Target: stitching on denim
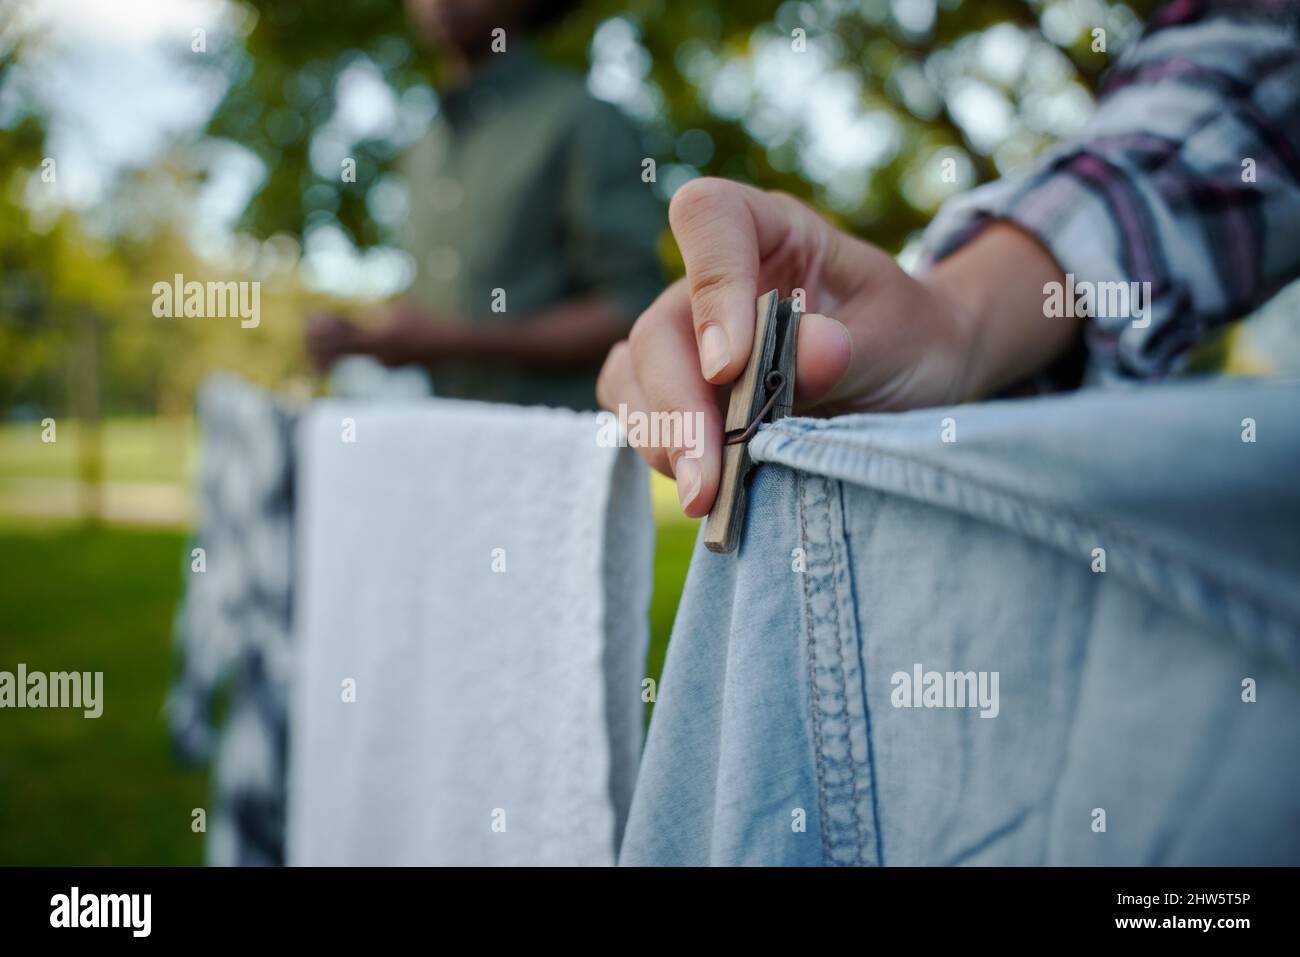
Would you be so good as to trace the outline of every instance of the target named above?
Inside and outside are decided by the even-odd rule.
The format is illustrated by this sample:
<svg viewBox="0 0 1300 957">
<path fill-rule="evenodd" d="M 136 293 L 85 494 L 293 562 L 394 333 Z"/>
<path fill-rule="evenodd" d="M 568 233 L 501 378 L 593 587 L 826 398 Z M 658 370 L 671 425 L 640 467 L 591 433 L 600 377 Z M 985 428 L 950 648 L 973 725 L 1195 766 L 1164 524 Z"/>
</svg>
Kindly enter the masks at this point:
<svg viewBox="0 0 1300 957">
<path fill-rule="evenodd" d="M 800 433 L 788 431 L 779 426 L 772 426 L 769 430 L 791 438 L 829 447 L 843 448 L 856 452 L 891 459 L 902 464 L 931 470 L 971 486 L 987 494 L 1003 499 L 1014 497 L 1046 512 L 1058 514 L 1077 530 L 1104 530 L 1109 537 L 1137 544 L 1137 540 L 1091 519 L 1086 520 L 1075 510 L 1051 501 L 1024 494 L 1020 491 L 1002 487 L 945 465 L 919 458 L 912 458 L 890 449 L 883 449 L 839 439 L 828 438 L 814 433 Z M 788 467 L 807 470 L 807 465 L 801 464 Z"/>
<path fill-rule="evenodd" d="M 857 841 L 857 860 L 861 862 L 866 843 L 863 833 L 863 822 L 860 811 L 860 796 L 858 784 L 858 763 L 852 751 L 853 743 L 851 729 L 852 718 L 849 697 L 848 676 L 846 670 L 846 633 L 840 614 L 840 589 L 841 575 L 848 575 L 847 565 L 842 561 L 840 544 L 836 535 L 832 516 L 835 496 L 830 493 L 832 480 L 824 480 L 827 487 L 827 539 L 831 556 L 832 611 L 835 640 L 834 644 L 838 657 L 844 704 L 845 737 L 848 770 L 850 777 L 851 807 Z M 836 479 L 833 485 L 841 486 Z"/>
<path fill-rule="evenodd" d="M 830 618 L 836 611 L 837 592 L 834 581 L 834 558 L 829 531 L 830 523 L 824 507 L 815 512 L 817 534 L 822 536 L 817 543 L 818 550 L 826 549 L 826 556 L 816 555 L 818 561 L 827 563 L 809 567 L 808 576 L 817 575 L 816 591 L 830 606 L 830 611 L 815 616 L 816 640 L 827 656 L 823 659 L 827 686 L 821 701 L 820 718 L 823 723 L 823 742 L 832 742 L 835 751 L 823 748 L 824 761 L 830 778 L 827 788 L 828 811 L 834 832 L 831 838 L 832 863 L 841 864 L 840 853 L 847 847 L 852 859 L 857 859 L 859 842 L 844 834 L 845 826 L 835 818 L 834 812 L 843 807 L 842 790 L 846 774 L 851 785 L 854 779 L 853 774 L 851 744 L 847 730 L 847 704 L 842 660 L 838 639 L 838 627 Z M 816 488 L 820 506 L 825 506 L 828 499 L 825 489 L 830 480 L 819 476 Z M 852 808 L 854 832 L 861 827 Z M 818 571 L 829 564 L 830 572 Z M 834 661 L 829 657 L 833 651 Z"/>
<path fill-rule="evenodd" d="M 806 629 L 806 645 L 808 660 L 808 674 L 818 796 L 819 826 L 822 842 L 823 864 L 831 860 L 830 827 L 825 781 L 820 697 L 816 675 L 816 630 L 814 614 L 811 603 L 808 575 L 805 568 L 802 585 L 804 596 L 804 621 Z M 801 542 L 807 556 L 809 546 L 806 521 L 804 496 L 806 480 L 804 474 L 797 471 L 800 532 Z"/>
<path fill-rule="evenodd" d="M 837 668 L 834 663 L 819 656 L 813 663 L 812 680 L 817 692 L 815 716 L 818 734 L 818 757 L 822 780 L 825 847 L 828 863 L 839 864 L 839 852 L 845 843 L 842 833 L 843 828 L 833 814 L 840 802 L 831 789 L 838 789 L 840 778 L 845 772 L 842 761 L 831 755 L 828 742 L 848 752 L 845 736 L 835 725 L 836 717 L 829 704 L 843 699 L 842 668 Z M 827 576 L 819 570 L 825 565 L 815 565 L 810 562 L 804 580 L 807 595 L 812 647 L 823 655 L 828 651 L 826 634 L 827 616 L 820 613 L 815 598 L 834 594 L 834 585 L 823 580 Z M 805 499 L 801 499 L 804 509 L 805 528 L 813 528 L 819 535 L 825 533 L 821 526 L 825 518 L 819 510 L 815 516 L 817 523 L 809 523 L 807 509 L 814 495 L 822 495 L 821 491 L 828 482 L 825 478 L 815 476 L 815 482 L 807 481 L 804 485 Z M 808 542 L 809 557 L 821 561 L 820 550 L 830 544 L 819 539 L 814 542 L 809 533 Z M 821 669 L 826 671 L 827 688 L 821 687 Z"/>
<path fill-rule="evenodd" d="M 1061 523 L 1072 536 L 1079 539 L 1088 536 L 1118 543 L 1133 556 L 1155 560 L 1149 563 L 1135 562 L 1135 567 L 1147 564 L 1151 569 L 1170 568 L 1191 576 L 1221 592 L 1243 596 L 1238 599 L 1261 617 L 1286 623 L 1293 631 L 1300 630 L 1300 619 L 1290 609 L 1270 603 L 1267 596 L 1248 591 L 1248 584 L 1225 581 L 1179 559 L 1177 554 L 1157 546 L 1153 547 L 1105 522 L 1085 517 L 1075 509 L 993 484 L 932 461 L 911 458 L 894 451 L 822 436 L 816 433 L 791 431 L 778 424 L 767 427 L 767 432 L 778 434 L 792 440 L 802 440 L 817 445 L 847 449 L 854 452 L 886 458 L 901 464 L 927 470 L 967 484 L 977 491 L 1002 502 L 1025 506 L 1044 514 L 1049 520 Z M 1151 584 L 1169 583 L 1170 574 L 1155 571 L 1160 580 Z M 808 471 L 811 467 L 802 463 L 786 465 L 791 468 Z M 978 515 L 983 520 L 997 525 L 995 520 L 985 515 Z M 919 501 L 932 502 L 928 497 Z"/>
<path fill-rule="evenodd" d="M 810 561 L 804 581 L 806 615 L 809 629 L 810 676 L 815 702 L 813 718 L 821 789 L 819 796 L 824 817 L 823 850 L 830 864 L 861 863 L 864 823 L 858 807 L 860 768 L 854 757 L 851 738 L 851 709 L 843 658 L 842 625 L 839 604 L 843 584 L 836 581 L 837 558 L 830 515 L 835 500 L 829 491 L 831 480 L 815 475 L 801 475 L 801 526 Z M 823 613 L 821 604 L 826 601 L 830 606 Z M 825 674 L 825 685 L 820 684 L 822 670 Z M 843 805 L 850 805 L 846 816 Z"/>
</svg>

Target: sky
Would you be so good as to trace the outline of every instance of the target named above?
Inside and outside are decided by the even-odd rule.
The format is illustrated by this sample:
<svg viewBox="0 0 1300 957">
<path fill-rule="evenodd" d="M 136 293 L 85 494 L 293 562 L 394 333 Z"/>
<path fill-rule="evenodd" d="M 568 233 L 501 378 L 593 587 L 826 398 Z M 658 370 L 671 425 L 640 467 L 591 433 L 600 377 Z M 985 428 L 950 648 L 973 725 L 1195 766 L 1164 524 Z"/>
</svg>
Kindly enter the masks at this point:
<svg viewBox="0 0 1300 957">
<path fill-rule="evenodd" d="M 224 80 L 217 71 L 181 70 L 176 65 L 190 46 L 192 31 L 198 27 L 215 34 L 231 30 L 230 7 L 220 0 L 19 0 L 15 3 L 36 41 L 23 63 L 36 79 L 34 92 L 51 117 L 48 145 L 60 161 L 60 200 L 82 209 L 100 199 L 116 168 L 149 164 L 174 138 L 192 137 L 202 128 L 224 89 Z"/>
<path fill-rule="evenodd" d="M 236 5 L 214 0 L 17 0 L 23 30 L 31 37 L 22 62 L 31 81 L 21 95 L 33 95 L 49 117 L 48 151 L 59 163 L 56 185 L 30 194 L 34 206 L 71 207 L 94 222 L 96 210 L 104 204 L 119 173 L 151 166 L 175 143 L 195 143 L 225 91 L 227 78 L 215 61 L 208 67 L 193 48 L 199 39 L 210 53 L 237 39 L 248 26 Z M 208 176 L 190 221 L 190 242 L 199 255 L 215 261 L 237 257 L 242 245 L 234 231 L 236 221 L 264 175 L 259 159 L 233 144 L 208 145 L 197 155 Z M 398 292 L 411 278 L 410 265 L 397 250 L 356 251 L 338 230 L 308 238 L 300 266 L 307 287 L 348 297 L 383 298 Z M 374 133 L 376 125 L 391 121 L 397 100 L 382 80 L 362 69 L 350 71 L 341 88 L 333 131 L 356 138 Z"/>
</svg>

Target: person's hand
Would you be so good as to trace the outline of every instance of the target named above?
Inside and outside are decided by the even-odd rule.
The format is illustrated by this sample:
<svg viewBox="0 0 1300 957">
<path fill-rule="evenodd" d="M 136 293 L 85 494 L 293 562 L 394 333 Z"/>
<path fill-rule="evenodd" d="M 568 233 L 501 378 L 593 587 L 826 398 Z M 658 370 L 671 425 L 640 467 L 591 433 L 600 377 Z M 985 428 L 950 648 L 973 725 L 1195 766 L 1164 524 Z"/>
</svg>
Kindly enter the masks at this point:
<svg viewBox="0 0 1300 957">
<path fill-rule="evenodd" d="M 754 330 L 756 295 L 776 287 L 784 297 L 801 288 L 807 297 L 797 342 L 796 403 L 803 411 L 818 414 L 866 409 L 899 409 L 958 401 L 967 396 L 965 328 L 958 300 L 941 289 L 909 277 L 887 253 L 839 231 L 796 199 L 719 179 L 697 179 L 677 190 L 668 217 L 686 267 L 686 277 L 668 288 L 637 321 L 628 339 L 613 348 L 603 367 L 596 391 L 602 407 L 654 412 L 703 413 L 704 436 L 701 448 L 638 448 L 653 468 L 676 477 L 680 501 L 687 516 L 703 516 L 713 505 L 719 479 L 723 435 L 720 405 L 727 393 L 715 387 L 736 380 L 748 363 Z"/>
<path fill-rule="evenodd" d="M 340 356 L 358 351 L 362 331 L 353 323 L 334 313 L 319 312 L 308 316 L 304 332 L 306 350 L 316 368 L 326 371 Z"/>
<path fill-rule="evenodd" d="M 455 356 L 462 330 L 404 299 L 385 304 L 369 316 L 358 345 L 360 351 L 375 358 L 389 367 L 411 364 L 433 365 Z"/>
<path fill-rule="evenodd" d="M 668 215 L 686 267 L 686 277 L 668 288 L 637 321 L 628 339 L 612 348 L 598 381 L 597 396 L 605 409 L 701 415 L 703 436 L 692 448 L 638 448 L 653 468 L 675 477 L 685 514 L 699 518 L 712 508 L 719 480 L 723 434 L 720 407 L 727 392 L 716 387 L 735 381 L 749 360 L 754 329 L 756 295 L 774 288 L 786 296 L 801 288 L 806 296 L 797 340 L 796 407 L 808 415 L 863 410 L 896 410 L 960 402 L 987 395 L 1043 367 L 1080 339 L 1080 319 L 1045 319 L 1043 297 L 1048 283 L 1065 281 L 1059 264 L 1039 241 L 1010 222 L 995 221 L 921 279 L 910 277 L 888 254 L 838 230 L 796 199 L 719 179 L 697 179 L 677 190 Z"/>
<path fill-rule="evenodd" d="M 368 355 L 390 367 L 411 364 L 433 364 L 455 356 L 460 347 L 463 334 L 461 330 L 404 300 L 399 300 L 382 305 L 366 316 L 362 325 L 330 313 L 316 313 L 308 317 L 305 333 L 307 351 L 318 369 L 327 369 L 343 355 Z"/>
</svg>

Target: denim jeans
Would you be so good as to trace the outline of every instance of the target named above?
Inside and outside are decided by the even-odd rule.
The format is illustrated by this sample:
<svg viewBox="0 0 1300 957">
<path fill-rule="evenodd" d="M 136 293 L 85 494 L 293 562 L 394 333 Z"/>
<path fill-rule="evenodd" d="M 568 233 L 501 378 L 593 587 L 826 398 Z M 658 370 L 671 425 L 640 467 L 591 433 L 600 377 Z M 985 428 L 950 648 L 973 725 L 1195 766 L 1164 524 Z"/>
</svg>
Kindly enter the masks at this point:
<svg viewBox="0 0 1300 957">
<path fill-rule="evenodd" d="M 750 444 L 756 462 L 742 546 L 734 555 L 716 555 L 697 545 L 670 645 L 619 861 L 624 864 L 1300 864 L 1300 402 L 1300 386 L 1282 381 L 1209 380 L 909 412 L 781 421 L 764 429 Z"/>
</svg>

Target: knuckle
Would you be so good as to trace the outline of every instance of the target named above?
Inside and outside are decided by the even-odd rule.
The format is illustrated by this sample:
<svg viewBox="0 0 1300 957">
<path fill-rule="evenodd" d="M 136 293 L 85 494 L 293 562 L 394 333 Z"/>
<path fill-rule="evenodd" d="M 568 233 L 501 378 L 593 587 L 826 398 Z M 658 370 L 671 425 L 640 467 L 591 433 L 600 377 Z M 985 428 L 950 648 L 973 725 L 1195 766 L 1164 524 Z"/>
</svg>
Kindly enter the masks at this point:
<svg viewBox="0 0 1300 957">
<path fill-rule="evenodd" d="M 706 269 L 691 277 L 692 318 L 694 327 L 699 330 L 712 323 L 725 323 L 728 318 L 727 304 L 733 284 L 731 277 L 720 271 Z"/>
<path fill-rule="evenodd" d="M 782 189 L 766 190 L 766 195 L 782 205 L 789 207 L 797 207 L 802 208 L 806 205 L 800 199 L 788 191 Z"/>
<path fill-rule="evenodd" d="M 635 364 L 637 356 L 644 354 L 647 346 L 655 337 L 656 324 L 651 313 L 645 313 L 633 326 L 626 340 L 626 357 Z"/>
<path fill-rule="evenodd" d="M 627 340 L 622 340 L 612 347 L 598 375 L 596 385 L 596 395 L 598 403 L 604 408 L 612 408 L 625 380 L 629 363 L 629 345 Z"/>
<path fill-rule="evenodd" d="M 692 302 L 707 301 L 719 298 L 727 292 L 731 284 L 731 276 L 718 264 L 707 261 L 689 275 L 689 287 Z"/>
<path fill-rule="evenodd" d="M 637 355 L 643 351 L 647 334 L 645 320 L 640 320 L 632 327 L 626 340 L 629 356 L 634 364 Z"/>
<path fill-rule="evenodd" d="M 730 187 L 726 180 L 709 177 L 702 177 L 688 181 L 675 192 L 669 204 L 669 220 L 675 230 L 680 225 L 690 224 L 716 211 L 725 203 Z"/>
</svg>

